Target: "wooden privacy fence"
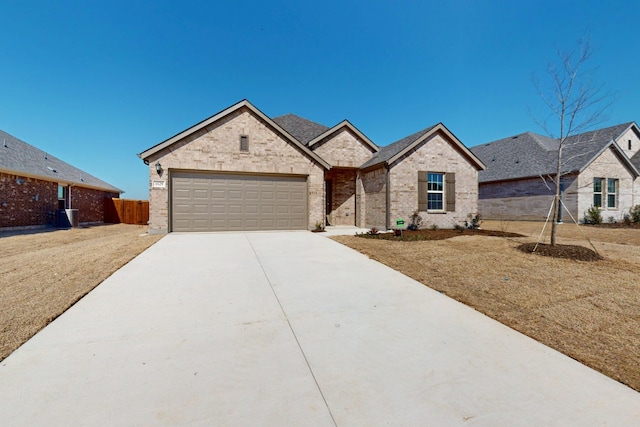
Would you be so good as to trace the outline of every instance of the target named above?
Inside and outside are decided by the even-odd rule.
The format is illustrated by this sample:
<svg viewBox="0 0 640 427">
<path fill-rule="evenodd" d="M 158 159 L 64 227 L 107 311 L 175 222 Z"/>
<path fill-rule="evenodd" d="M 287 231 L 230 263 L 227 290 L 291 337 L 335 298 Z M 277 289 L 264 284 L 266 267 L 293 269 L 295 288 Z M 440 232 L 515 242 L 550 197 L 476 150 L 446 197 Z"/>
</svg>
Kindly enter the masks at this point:
<svg viewBox="0 0 640 427">
<path fill-rule="evenodd" d="M 104 203 L 104 223 L 121 223 L 130 224 L 147 225 L 149 218 L 149 201 L 143 200 L 133 200 L 114 198 L 105 198 Z"/>
</svg>

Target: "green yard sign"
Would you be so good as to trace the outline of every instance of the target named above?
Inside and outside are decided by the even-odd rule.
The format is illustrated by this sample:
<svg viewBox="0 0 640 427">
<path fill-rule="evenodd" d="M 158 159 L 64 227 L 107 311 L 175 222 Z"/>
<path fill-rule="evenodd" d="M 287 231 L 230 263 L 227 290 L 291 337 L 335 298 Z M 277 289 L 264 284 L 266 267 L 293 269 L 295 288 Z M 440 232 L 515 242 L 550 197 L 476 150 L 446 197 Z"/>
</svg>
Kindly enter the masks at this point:
<svg viewBox="0 0 640 427">
<path fill-rule="evenodd" d="M 396 225 L 399 227 L 404 226 L 405 222 L 404 219 L 397 219 L 396 221 Z"/>
</svg>

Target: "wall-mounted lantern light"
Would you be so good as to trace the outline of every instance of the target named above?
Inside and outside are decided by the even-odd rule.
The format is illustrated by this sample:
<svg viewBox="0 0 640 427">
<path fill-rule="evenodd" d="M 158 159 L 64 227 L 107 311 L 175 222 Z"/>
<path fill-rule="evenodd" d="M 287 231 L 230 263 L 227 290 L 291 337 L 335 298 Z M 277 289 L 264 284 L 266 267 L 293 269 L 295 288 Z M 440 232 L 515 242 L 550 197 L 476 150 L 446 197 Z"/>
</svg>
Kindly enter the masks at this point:
<svg viewBox="0 0 640 427">
<path fill-rule="evenodd" d="M 158 162 L 155 164 L 155 168 L 158 175 L 161 175 L 163 170 L 161 165 L 160 162 Z"/>
</svg>

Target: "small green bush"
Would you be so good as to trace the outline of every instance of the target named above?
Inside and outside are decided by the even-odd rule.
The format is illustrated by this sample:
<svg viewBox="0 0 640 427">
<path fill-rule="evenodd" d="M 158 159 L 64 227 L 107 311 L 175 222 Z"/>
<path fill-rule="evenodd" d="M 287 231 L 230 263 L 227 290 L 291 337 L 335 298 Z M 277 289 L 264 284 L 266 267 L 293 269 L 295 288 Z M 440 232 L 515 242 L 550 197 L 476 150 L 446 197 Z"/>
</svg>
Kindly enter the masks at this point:
<svg viewBox="0 0 640 427">
<path fill-rule="evenodd" d="M 591 206 L 586 212 L 584 222 L 588 224 L 601 224 L 603 219 L 601 213 L 601 209 L 598 207 Z"/>
<path fill-rule="evenodd" d="M 481 220 L 480 214 L 476 214 L 475 217 L 472 213 L 468 215 L 469 220 L 465 222 L 465 228 L 475 230 L 480 228 Z"/>
<path fill-rule="evenodd" d="M 639 204 L 632 207 L 629 212 L 630 218 L 632 222 L 636 223 L 640 223 L 640 204 Z"/>
<path fill-rule="evenodd" d="M 410 223 L 407 228 L 410 230 L 418 230 L 422 224 L 423 218 L 419 215 L 418 211 L 414 211 L 414 212 L 410 217 Z"/>
</svg>

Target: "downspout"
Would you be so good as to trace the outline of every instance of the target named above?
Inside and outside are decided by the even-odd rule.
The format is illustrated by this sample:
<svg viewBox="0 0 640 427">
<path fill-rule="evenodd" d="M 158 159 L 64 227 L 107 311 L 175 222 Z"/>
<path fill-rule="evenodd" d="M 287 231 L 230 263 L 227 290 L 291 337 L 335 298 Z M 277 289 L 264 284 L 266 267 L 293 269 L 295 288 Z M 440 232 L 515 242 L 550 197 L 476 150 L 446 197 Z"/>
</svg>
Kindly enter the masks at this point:
<svg viewBox="0 0 640 427">
<path fill-rule="evenodd" d="M 69 198 L 68 207 L 69 205 L 68 209 L 71 209 L 72 207 L 72 201 L 71 190 L 72 186 L 70 183 L 68 186 L 68 200 Z"/>
<path fill-rule="evenodd" d="M 386 177 L 386 183 L 385 212 L 385 230 L 390 230 L 390 207 L 391 203 L 390 202 L 390 172 L 389 174 L 390 169 L 389 165 L 385 162 L 384 166 Z"/>
</svg>

